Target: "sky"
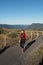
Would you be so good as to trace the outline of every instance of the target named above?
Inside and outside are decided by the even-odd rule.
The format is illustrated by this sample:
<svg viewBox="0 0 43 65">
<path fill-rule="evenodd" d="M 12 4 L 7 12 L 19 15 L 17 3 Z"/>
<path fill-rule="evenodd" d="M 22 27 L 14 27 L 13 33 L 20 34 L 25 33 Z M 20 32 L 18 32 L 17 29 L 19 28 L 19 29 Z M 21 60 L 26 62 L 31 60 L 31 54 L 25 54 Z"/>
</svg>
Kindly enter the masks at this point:
<svg viewBox="0 0 43 65">
<path fill-rule="evenodd" d="M 26 25 L 34 23 L 43 23 L 43 0 L 0 0 L 0 24 L 13 24 L 11 25 L 16 24 L 25 24 L 23 25 L 27 24 Z"/>
</svg>

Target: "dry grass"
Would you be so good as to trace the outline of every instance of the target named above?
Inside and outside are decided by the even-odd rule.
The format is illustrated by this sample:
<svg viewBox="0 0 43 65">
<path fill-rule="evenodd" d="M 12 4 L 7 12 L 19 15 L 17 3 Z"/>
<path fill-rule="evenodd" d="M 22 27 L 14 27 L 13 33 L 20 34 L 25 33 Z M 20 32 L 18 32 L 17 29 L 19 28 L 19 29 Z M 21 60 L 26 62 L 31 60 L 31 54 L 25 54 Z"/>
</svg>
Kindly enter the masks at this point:
<svg viewBox="0 0 43 65">
<path fill-rule="evenodd" d="M 4 29 L 4 33 L 0 34 L 0 48 L 4 46 L 6 42 L 6 45 L 12 45 L 18 43 L 18 39 L 19 31 L 18 30 L 10 29 Z"/>
<path fill-rule="evenodd" d="M 32 65 L 38 65 L 41 61 L 43 57 L 43 45 L 41 46 L 35 51 L 31 54 L 31 55 L 32 60 L 31 58 L 32 63 L 31 61 Z"/>
<path fill-rule="evenodd" d="M 0 34 L 0 47 L 2 47 L 4 43 L 3 41 L 5 41 L 5 35 L 6 37 L 6 41 L 7 45 L 10 44 L 18 43 L 18 36 L 21 30 L 15 29 L 6 29 L 4 28 L 2 29 L 4 33 Z M 30 39 L 31 39 L 31 33 L 29 33 L 33 31 L 30 30 L 25 30 L 27 35 L 27 40 Z M 32 36 L 33 40 L 35 37 L 34 36 L 34 32 L 33 32 Z M 1 40 L 2 40 L 2 41 L 1 42 Z"/>
<path fill-rule="evenodd" d="M 0 37 L 0 47 L 3 47 L 5 40 L 5 35 L 1 34 Z"/>
</svg>

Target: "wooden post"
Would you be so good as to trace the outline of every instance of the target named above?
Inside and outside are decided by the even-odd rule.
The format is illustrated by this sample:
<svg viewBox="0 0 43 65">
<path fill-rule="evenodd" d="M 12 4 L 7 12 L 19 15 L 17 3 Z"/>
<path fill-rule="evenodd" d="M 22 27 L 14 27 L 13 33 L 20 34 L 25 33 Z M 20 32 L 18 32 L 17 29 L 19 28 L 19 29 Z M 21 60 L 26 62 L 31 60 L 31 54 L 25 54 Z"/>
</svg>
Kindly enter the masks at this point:
<svg viewBox="0 0 43 65">
<path fill-rule="evenodd" d="M 32 38 L 32 31 L 31 33 L 31 40 Z"/>
<path fill-rule="evenodd" d="M 35 37 L 35 31 L 34 33 L 34 39 Z"/>
<path fill-rule="evenodd" d="M 42 34 L 43 36 L 43 31 Z"/>
<path fill-rule="evenodd" d="M 5 38 L 4 41 L 5 39 L 4 48 L 6 45 L 6 36 L 5 34 Z"/>
<path fill-rule="evenodd" d="M 37 34 L 37 39 L 39 37 L 39 33 L 37 31 L 36 36 Z"/>
</svg>

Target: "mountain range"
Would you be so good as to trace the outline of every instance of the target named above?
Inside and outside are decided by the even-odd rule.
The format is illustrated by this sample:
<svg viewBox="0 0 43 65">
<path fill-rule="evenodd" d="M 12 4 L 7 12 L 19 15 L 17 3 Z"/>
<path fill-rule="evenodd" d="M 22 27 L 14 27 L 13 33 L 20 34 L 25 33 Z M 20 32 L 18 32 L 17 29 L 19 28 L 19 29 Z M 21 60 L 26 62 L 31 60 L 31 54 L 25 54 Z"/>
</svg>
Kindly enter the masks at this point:
<svg viewBox="0 0 43 65">
<path fill-rule="evenodd" d="M 13 29 L 25 29 L 36 30 L 43 30 L 43 24 L 39 23 L 33 23 L 30 25 L 12 25 L 4 24 L 0 24 L 0 28 L 4 28 Z"/>
</svg>

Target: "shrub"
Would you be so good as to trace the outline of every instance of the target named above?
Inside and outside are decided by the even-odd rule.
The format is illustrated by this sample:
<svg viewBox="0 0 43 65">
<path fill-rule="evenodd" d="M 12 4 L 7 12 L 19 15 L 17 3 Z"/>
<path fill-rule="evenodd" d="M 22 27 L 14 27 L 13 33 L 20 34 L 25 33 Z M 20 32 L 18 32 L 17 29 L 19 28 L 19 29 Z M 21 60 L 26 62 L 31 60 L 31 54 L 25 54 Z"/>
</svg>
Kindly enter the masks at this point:
<svg viewBox="0 0 43 65">
<path fill-rule="evenodd" d="M 9 36 L 13 38 L 17 38 L 18 36 L 18 34 L 16 33 L 11 33 Z"/>
<path fill-rule="evenodd" d="M 0 28 L 0 34 L 4 33 L 4 32 L 3 28 Z"/>
</svg>

